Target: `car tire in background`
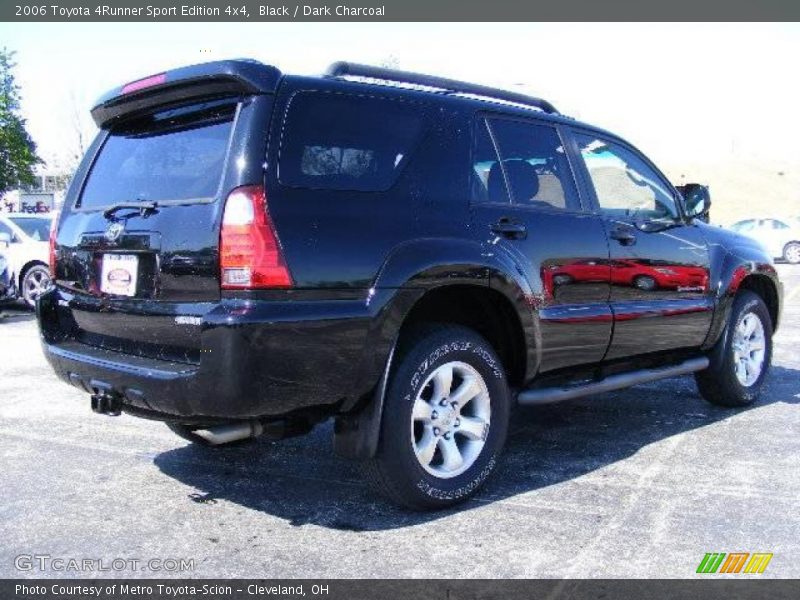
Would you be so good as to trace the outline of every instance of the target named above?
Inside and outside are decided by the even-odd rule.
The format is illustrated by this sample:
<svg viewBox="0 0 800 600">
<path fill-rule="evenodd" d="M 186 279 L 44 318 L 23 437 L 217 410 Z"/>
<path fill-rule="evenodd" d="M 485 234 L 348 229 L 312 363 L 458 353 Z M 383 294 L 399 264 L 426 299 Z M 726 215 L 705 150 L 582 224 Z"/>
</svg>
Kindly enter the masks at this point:
<svg viewBox="0 0 800 600">
<path fill-rule="evenodd" d="M 48 266 L 38 263 L 31 266 L 24 271 L 21 277 L 19 290 L 20 296 L 28 307 L 34 308 L 38 297 L 51 286 L 51 280 Z"/>
<path fill-rule="evenodd" d="M 495 467 L 506 439 L 511 403 L 505 372 L 492 346 L 474 331 L 465 327 L 449 325 L 433 325 L 412 333 L 401 344 L 398 361 L 391 377 L 385 400 L 378 450 L 374 458 L 364 463 L 365 475 L 376 490 L 400 505 L 414 509 L 435 509 L 450 506 L 466 499 L 479 489 Z"/>
<path fill-rule="evenodd" d="M 650 291 L 655 290 L 658 286 L 656 280 L 652 277 L 644 275 L 641 275 L 634 278 L 633 282 L 636 288 L 645 291 Z"/>
<path fill-rule="evenodd" d="M 772 352 L 772 321 L 766 306 L 761 297 L 751 291 L 745 290 L 739 292 L 735 298 L 727 326 L 721 337 L 709 355 L 710 363 L 709 367 L 695 374 L 697 385 L 702 396 L 710 403 L 726 407 L 742 407 L 750 404 L 757 400 L 770 367 Z"/>
<path fill-rule="evenodd" d="M 800 242 L 790 242 L 784 247 L 783 254 L 783 258 L 788 262 L 792 264 L 800 264 Z"/>
</svg>

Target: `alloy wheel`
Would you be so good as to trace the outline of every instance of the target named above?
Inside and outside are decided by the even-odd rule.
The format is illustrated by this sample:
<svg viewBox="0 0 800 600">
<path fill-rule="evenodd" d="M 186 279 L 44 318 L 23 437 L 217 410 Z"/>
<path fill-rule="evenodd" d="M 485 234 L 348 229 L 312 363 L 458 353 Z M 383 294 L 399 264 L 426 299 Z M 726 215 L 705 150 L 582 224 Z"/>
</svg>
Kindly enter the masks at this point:
<svg viewBox="0 0 800 600">
<path fill-rule="evenodd" d="M 752 312 L 748 312 L 739 321 L 734 332 L 732 345 L 733 349 L 735 373 L 740 384 L 745 387 L 750 387 L 757 381 L 763 370 L 766 350 L 766 339 L 764 326 L 759 316 Z"/>
<path fill-rule="evenodd" d="M 41 266 L 33 266 L 25 275 L 22 284 L 23 300 L 30 306 L 34 306 L 37 298 L 49 288 L 51 284 L 51 278 L 46 268 Z"/>
<path fill-rule="evenodd" d="M 789 263 L 796 264 L 800 263 L 800 244 L 792 243 L 787 246 L 784 253 L 784 257 Z"/>
<path fill-rule="evenodd" d="M 431 373 L 420 390 L 415 400 L 411 420 L 411 436 L 414 452 L 420 464 L 428 473 L 443 479 L 455 477 L 469 469 L 475 462 L 483 449 L 490 425 L 491 405 L 489 393 L 484 379 L 476 369 L 464 362 L 454 361 L 439 366 Z"/>
</svg>

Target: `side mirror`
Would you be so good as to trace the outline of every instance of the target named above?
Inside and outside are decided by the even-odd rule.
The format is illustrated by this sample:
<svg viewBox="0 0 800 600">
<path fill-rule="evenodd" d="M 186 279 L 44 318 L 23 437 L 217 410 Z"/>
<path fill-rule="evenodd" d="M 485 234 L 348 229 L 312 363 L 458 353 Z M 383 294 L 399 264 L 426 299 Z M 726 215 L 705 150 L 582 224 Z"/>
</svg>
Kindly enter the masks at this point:
<svg viewBox="0 0 800 600">
<path fill-rule="evenodd" d="M 9 233 L 5 232 L 0 232 L 0 247 L 7 247 L 10 245 L 11 241 L 11 236 Z"/>
<path fill-rule="evenodd" d="M 711 204 L 711 199 L 708 186 L 695 183 L 691 183 L 676 187 L 683 196 L 686 211 L 688 218 L 697 219 L 708 223 Z"/>
</svg>

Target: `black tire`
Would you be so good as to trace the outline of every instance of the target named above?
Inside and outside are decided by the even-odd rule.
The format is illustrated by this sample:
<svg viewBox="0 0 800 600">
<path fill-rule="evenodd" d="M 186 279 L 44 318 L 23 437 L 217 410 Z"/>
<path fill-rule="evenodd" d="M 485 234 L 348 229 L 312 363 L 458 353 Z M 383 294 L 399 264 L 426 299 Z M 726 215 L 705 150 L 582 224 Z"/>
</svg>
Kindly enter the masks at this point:
<svg viewBox="0 0 800 600">
<path fill-rule="evenodd" d="M 784 247 L 783 256 L 786 261 L 791 264 L 800 264 L 800 242 L 790 242 Z"/>
<path fill-rule="evenodd" d="M 558 286 L 567 285 L 573 283 L 573 277 L 567 274 L 560 274 L 553 276 L 553 285 Z"/>
<path fill-rule="evenodd" d="M 435 325 L 413 333 L 403 342 L 386 394 L 378 449 L 375 457 L 363 464 L 365 475 L 375 489 L 399 505 L 418 510 L 441 509 L 463 501 L 479 489 L 495 467 L 506 439 L 510 408 L 510 396 L 502 364 L 490 344 L 471 329 L 450 325 Z M 436 370 L 448 363 L 464 363 L 480 375 L 488 396 L 490 415 L 488 428 L 484 430 L 483 446 L 465 471 L 451 477 L 438 477 L 426 470 L 417 458 L 414 448 L 412 410 L 418 394 L 424 393 L 426 381 Z M 465 412 L 471 402 L 478 402 L 474 399 L 463 404 Z M 452 441 L 465 439 L 452 433 Z M 435 452 L 441 452 L 438 439 Z"/>
<path fill-rule="evenodd" d="M 746 290 L 738 293 L 734 300 L 727 325 L 719 340 L 709 355 L 710 363 L 708 368 L 695 374 L 696 383 L 702 396 L 711 404 L 727 407 L 742 407 L 751 404 L 757 400 L 770 366 L 772 354 L 772 321 L 764 301 L 755 293 Z M 763 365 L 759 376 L 751 385 L 746 386 L 737 378 L 733 344 L 734 332 L 744 318 L 750 313 L 757 315 L 763 326 L 765 343 Z"/>
</svg>

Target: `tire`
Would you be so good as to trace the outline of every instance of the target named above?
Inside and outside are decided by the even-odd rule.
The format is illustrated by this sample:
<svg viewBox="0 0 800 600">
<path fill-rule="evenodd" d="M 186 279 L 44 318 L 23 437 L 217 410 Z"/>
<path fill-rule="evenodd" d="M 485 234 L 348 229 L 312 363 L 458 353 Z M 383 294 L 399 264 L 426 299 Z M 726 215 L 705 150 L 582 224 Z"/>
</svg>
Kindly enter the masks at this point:
<svg viewBox="0 0 800 600">
<path fill-rule="evenodd" d="M 800 242 L 789 242 L 784 248 L 783 253 L 783 257 L 788 263 L 795 264 L 800 264 Z"/>
<path fill-rule="evenodd" d="M 503 367 L 491 345 L 474 331 L 461 326 L 437 325 L 412 333 L 402 346 L 387 390 L 376 457 L 363 464 L 364 473 L 374 488 L 399 505 L 418 510 L 441 509 L 465 500 L 479 489 L 494 469 L 506 439 L 510 408 L 510 396 Z M 449 386 L 447 373 L 452 373 Z M 443 397 L 454 405 L 439 400 Z"/>
<path fill-rule="evenodd" d="M 728 322 L 722 336 L 709 355 L 710 363 L 708 368 L 695 374 L 697 385 L 702 396 L 710 403 L 726 407 L 742 407 L 751 404 L 757 400 L 769 370 L 772 354 L 772 321 L 766 306 L 762 299 L 754 293 L 746 290 L 738 293 L 734 300 Z M 743 352 L 749 356 L 752 362 L 742 357 Z M 755 365 L 761 364 L 756 373 Z M 750 365 L 750 369 L 745 368 L 745 363 Z M 752 327 L 751 334 L 745 334 Z M 756 349 L 761 344 L 761 350 Z"/>
<path fill-rule="evenodd" d="M 50 287 L 51 280 L 48 267 L 42 264 L 35 264 L 25 271 L 20 284 L 20 290 L 21 296 L 26 305 L 31 308 L 35 308 L 36 300 L 44 291 Z"/>
<path fill-rule="evenodd" d="M 658 284 L 654 278 L 649 276 L 642 275 L 634 278 L 633 282 L 636 288 L 645 291 L 651 291 L 656 289 Z"/>
<path fill-rule="evenodd" d="M 567 285 L 573 283 L 573 277 L 567 274 L 558 274 L 553 277 L 553 284 L 556 286 L 560 286 Z"/>
</svg>

